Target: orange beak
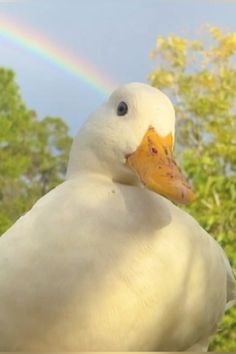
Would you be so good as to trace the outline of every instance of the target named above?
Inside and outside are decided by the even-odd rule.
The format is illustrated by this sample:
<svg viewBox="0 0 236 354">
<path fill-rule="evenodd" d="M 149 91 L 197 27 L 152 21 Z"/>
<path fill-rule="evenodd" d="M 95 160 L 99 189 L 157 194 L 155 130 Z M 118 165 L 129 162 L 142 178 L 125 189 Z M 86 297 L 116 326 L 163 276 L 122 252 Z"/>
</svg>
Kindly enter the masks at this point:
<svg viewBox="0 0 236 354">
<path fill-rule="evenodd" d="M 149 128 L 146 133 L 141 143 L 138 147 L 136 151 L 127 156 L 126 163 L 139 177 L 144 185 L 149 189 L 156 192 L 173 201 L 179 203 L 186 204 L 194 199 L 194 195 L 185 178 L 184 178 L 173 157 L 172 151 L 173 143 L 172 135 L 170 134 L 164 137 L 159 136 L 153 128 Z"/>
</svg>

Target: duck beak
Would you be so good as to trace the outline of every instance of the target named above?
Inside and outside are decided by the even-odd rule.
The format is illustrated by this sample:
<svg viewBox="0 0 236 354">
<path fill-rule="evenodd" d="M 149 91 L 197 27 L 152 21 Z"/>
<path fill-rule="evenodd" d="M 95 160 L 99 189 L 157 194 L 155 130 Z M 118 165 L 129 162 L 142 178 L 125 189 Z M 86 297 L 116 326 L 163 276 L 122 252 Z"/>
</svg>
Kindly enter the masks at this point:
<svg viewBox="0 0 236 354">
<path fill-rule="evenodd" d="M 149 189 L 175 202 L 179 203 L 186 204 L 194 199 L 194 195 L 191 189 L 176 163 L 172 155 L 173 142 L 172 133 L 164 137 L 157 134 L 154 128 L 149 128 L 146 133 L 141 143 L 136 150 L 136 151 L 130 154 L 126 158 L 126 163 L 139 177 L 144 185 Z"/>
</svg>

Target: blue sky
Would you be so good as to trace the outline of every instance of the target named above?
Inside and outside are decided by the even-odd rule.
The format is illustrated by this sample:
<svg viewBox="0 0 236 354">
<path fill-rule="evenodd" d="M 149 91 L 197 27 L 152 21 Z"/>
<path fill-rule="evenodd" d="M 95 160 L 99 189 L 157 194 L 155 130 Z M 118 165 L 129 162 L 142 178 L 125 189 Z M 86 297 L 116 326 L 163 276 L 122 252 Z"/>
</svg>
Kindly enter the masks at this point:
<svg viewBox="0 0 236 354">
<path fill-rule="evenodd" d="M 64 48 L 96 66 L 97 70 L 103 72 L 119 84 L 135 81 L 145 82 L 147 75 L 155 66 L 155 62 L 151 61 L 148 54 L 154 48 L 157 35 L 167 35 L 172 33 L 193 38 L 197 35 L 201 26 L 207 23 L 219 26 L 227 30 L 236 31 L 236 1 L 232 0 L 72 0 L 15 0 L 8 1 L 0 0 L 0 17 L 3 13 L 27 26 L 31 27 L 51 40 L 61 44 Z M 27 106 L 36 111 L 40 118 L 49 115 L 62 117 L 70 127 L 73 135 L 88 115 L 93 110 L 104 101 L 105 97 L 74 76 L 24 49 L 18 47 L 0 36 L 0 65 L 12 68 L 16 73 L 16 78 Z"/>
</svg>

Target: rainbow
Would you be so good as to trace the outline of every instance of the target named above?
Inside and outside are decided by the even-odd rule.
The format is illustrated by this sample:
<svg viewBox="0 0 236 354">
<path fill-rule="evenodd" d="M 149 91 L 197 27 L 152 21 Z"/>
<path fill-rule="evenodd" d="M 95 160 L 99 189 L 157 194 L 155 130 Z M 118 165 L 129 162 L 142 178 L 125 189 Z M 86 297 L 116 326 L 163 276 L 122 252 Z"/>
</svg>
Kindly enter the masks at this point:
<svg viewBox="0 0 236 354">
<path fill-rule="evenodd" d="M 1 14 L 0 17 L 0 36 L 4 38 L 13 44 L 21 48 L 30 52 L 30 53 L 39 57 L 51 64 L 56 66 L 65 71 L 77 77 L 82 82 L 98 92 L 99 93 L 106 96 L 118 85 L 110 78 L 108 76 L 86 60 L 86 61 L 80 57 L 79 58 L 64 48 L 56 44 L 54 40 L 45 37 L 30 27 L 26 26 L 12 18 Z"/>
</svg>

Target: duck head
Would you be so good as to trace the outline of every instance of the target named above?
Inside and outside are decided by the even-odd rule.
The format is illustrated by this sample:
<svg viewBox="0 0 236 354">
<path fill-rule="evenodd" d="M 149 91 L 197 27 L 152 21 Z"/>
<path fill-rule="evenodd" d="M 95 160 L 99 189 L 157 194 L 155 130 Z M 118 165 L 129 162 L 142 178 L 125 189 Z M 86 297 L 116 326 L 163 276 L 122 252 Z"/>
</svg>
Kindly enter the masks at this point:
<svg viewBox="0 0 236 354">
<path fill-rule="evenodd" d="M 122 86 L 114 91 L 108 100 L 89 117 L 78 133 L 74 140 L 71 151 L 67 174 L 67 178 L 73 178 L 84 172 L 102 174 L 116 182 L 125 184 L 136 185 L 142 184 L 147 188 L 175 202 L 182 203 L 187 203 L 193 200 L 194 196 L 192 190 L 183 176 L 173 157 L 174 134 L 175 128 L 175 112 L 170 100 L 159 90 L 148 85 L 139 83 L 133 83 Z"/>
</svg>

